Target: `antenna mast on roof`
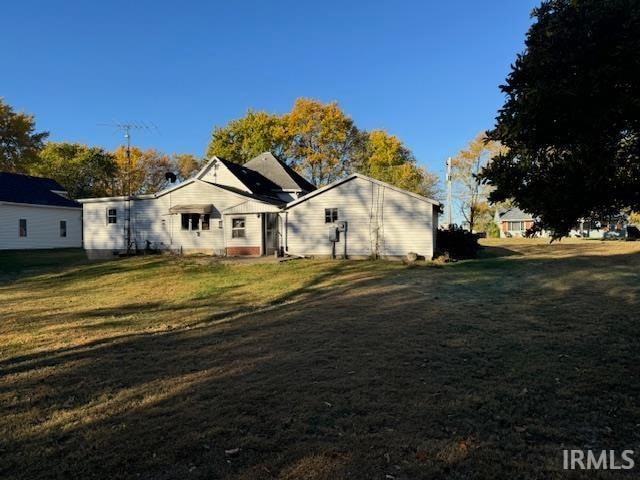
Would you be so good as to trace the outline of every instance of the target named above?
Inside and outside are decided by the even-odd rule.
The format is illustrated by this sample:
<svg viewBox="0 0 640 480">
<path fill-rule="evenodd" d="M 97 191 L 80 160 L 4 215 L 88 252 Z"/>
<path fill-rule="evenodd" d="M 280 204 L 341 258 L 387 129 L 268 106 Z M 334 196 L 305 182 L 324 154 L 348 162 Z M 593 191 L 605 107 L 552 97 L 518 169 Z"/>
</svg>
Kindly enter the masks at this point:
<svg viewBox="0 0 640 480">
<path fill-rule="evenodd" d="M 451 229 L 452 215 L 452 185 L 451 166 L 452 160 L 449 156 L 446 162 L 446 174 L 447 196 L 447 220 L 448 228 Z"/>
<path fill-rule="evenodd" d="M 132 168 L 131 159 L 131 130 L 146 131 L 153 131 L 160 132 L 156 125 L 143 122 L 138 123 L 124 122 L 115 122 L 108 124 L 97 124 L 100 126 L 106 126 L 114 128 L 123 133 L 126 143 L 126 151 L 127 168 L 126 185 L 127 189 L 126 193 L 125 224 L 126 254 L 130 255 L 134 249 L 132 248 L 133 244 L 131 237 L 131 198 L 132 194 L 131 187 Z"/>
</svg>

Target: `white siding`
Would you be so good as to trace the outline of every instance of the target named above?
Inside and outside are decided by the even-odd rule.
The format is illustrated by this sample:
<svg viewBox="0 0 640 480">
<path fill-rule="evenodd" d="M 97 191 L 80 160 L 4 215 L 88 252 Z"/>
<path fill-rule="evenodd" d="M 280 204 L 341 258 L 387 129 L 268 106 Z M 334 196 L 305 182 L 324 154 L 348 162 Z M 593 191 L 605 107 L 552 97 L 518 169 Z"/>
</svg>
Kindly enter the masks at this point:
<svg viewBox="0 0 640 480">
<path fill-rule="evenodd" d="M 259 253 L 262 253 L 262 218 L 263 214 L 249 213 L 240 213 L 238 214 L 225 214 L 225 224 L 224 228 L 227 233 L 226 247 L 257 247 L 261 249 Z M 245 218 L 245 237 L 236 238 L 232 238 L 232 220 L 236 218 Z"/>
<path fill-rule="evenodd" d="M 226 246 L 223 229 L 218 226 L 222 218 L 221 211 L 236 205 L 244 201 L 241 196 L 204 182 L 197 181 L 155 198 L 131 200 L 132 236 L 139 248 L 144 248 L 147 239 L 155 248 L 189 252 L 195 251 L 213 254 L 224 254 Z M 90 250 L 121 251 L 126 249 L 125 234 L 125 223 L 126 201 L 109 199 L 83 203 L 85 218 L 84 224 L 85 240 L 85 249 Z M 214 208 L 210 221 L 210 230 L 182 230 L 180 214 L 169 214 L 169 208 L 184 204 L 213 204 Z M 118 208 L 118 224 L 107 224 L 107 208 Z M 259 241 L 255 246 L 261 246 Z"/>
<path fill-rule="evenodd" d="M 212 164 L 207 172 L 203 175 L 201 179 L 208 182 L 224 185 L 239 189 L 250 193 L 250 190 L 221 162 L 218 162 L 214 165 Z"/>
<path fill-rule="evenodd" d="M 291 207 L 287 211 L 287 243 L 289 252 L 302 255 L 323 256 L 331 254 L 331 242 L 329 242 L 329 230 L 332 225 L 325 223 L 325 208 L 337 208 L 339 220 L 348 221 L 347 241 L 347 255 L 360 257 L 369 256 L 377 252 L 380 256 L 402 256 L 411 251 L 430 259 L 433 255 L 434 245 L 433 230 L 438 226 L 433 223 L 434 206 L 428 202 L 360 177 L 356 177 Z M 340 240 L 336 245 L 336 252 L 339 256 L 343 251 L 345 238 L 342 232 Z"/>
<path fill-rule="evenodd" d="M 14 205 L 0 204 L 0 249 L 33 249 L 82 247 L 82 210 L 78 208 L 70 208 L 33 205 Z M 19 219 L 27 219 L 27 237 L 19 237 Z M 60 237 L 60 221 L 66 221 L 67 237 Z"/>
</svg>

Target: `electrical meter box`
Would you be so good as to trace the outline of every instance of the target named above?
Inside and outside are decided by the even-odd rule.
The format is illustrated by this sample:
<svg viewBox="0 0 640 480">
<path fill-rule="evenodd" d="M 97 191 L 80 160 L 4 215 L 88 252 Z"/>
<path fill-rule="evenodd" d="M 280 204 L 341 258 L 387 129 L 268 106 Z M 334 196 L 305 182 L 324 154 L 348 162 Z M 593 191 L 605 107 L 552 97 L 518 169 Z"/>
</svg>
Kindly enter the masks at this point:
<svg viewBox="0 0 640 480">
<path fill-rule="evenodd" d="M 347 221 L 338 221 L 336 223 L 338 231 L 345 232 L 347 231 L 347 227 L 348 225 Z"/>
<path fill-rule="evenodd" d="M 340 241 L 340 233 L 338 229 L 339 228 L 331 228 L 329 232 L 329 240 L 334 243 Z"/>
</svg>

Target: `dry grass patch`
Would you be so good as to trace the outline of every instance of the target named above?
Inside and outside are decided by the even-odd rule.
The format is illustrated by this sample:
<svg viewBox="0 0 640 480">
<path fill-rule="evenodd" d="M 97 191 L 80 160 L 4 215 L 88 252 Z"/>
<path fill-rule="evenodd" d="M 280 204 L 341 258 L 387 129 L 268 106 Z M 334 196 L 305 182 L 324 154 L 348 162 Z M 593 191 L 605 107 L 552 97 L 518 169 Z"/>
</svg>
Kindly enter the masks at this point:
<svg viewBox="0 0 640 480">
<path fill-rule="evenodd" d="M 0 284 L 1 335 L 8 340 L 0 358 L 0 476 L 8 478 L 235 478 L 239 479 L 342 478 L 568 478 L 561 469 L 562 448 L 640 449 L 640 381 L 637 376 L 640 347 L 640 243 L 582 241 L 549 245 L 536 241 L 489 242 L 483 258 L 434 268 L 374 262 L 299 261 L 282 264 L 246 265 L 200 265 L 188 260 L 154 257 L 66 267 L 17 275 L 11 283 Z M 618 478 L 619 472 L 590 472 L 584 478 Z"/>
</svg>

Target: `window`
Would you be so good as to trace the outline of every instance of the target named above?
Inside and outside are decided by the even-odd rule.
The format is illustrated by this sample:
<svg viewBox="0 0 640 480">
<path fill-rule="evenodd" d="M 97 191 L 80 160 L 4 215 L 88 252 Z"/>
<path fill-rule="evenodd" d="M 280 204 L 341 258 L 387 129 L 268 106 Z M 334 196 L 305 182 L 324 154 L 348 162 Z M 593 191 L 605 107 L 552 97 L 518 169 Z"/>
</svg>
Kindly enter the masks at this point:
<svg viewBox="0 0 640 480">
<path fill-rule="evenodd" d="M 508 231 L 523 231 L 525 230 L 524 226 L 524 222 L 520 221 L 509 221 L 508 224 Z"/>
<path fill-rule="evenodd" d="M 181 230 L 199 230 L 200 220 L 200 214 L 183 213 L 181 216 Z"/>
<path fill-rule="evenodd" d="M 63 220 L 59 222 L 59 227 L 60 237 L 67 237 L 67 222 Z"/>
<path fill-rule="evenodd" d="M 188 214 L 181 214 L 181 229 L 184 230 L 189 230 L 190 224 L 190 215 Z"/>
<path fill-rule="evenodd" d="M 27 220 L 25 219 L 19 219 L 19 236 L 22 237 L 27 237 Z"/>
<path fill-rule="evenodd" d="M 241 218 L 232 218 L 232 238 L 245 238 L 245 217 Z"/>
<path fill-rule="evenodd" d="M 204 214 L 202 217 L 202 224 L 201 229 L 204 230 L 209 230 L 210 228 L 210 215 L 208 214 Z"/>
<path fill-rule="evenodd" d="M 333 223 L 337 221 L 338 219 L 338 209 L 336 208 L 329 208 L 325 209 L 325 223 Z"/>
<path fill-rule="evenodd" d="M 111 208 L 107 209 L 107 223 L 110 224 L 116 224 L 117 222 L 117 210 L 114 208 Z"/>
</svg>

